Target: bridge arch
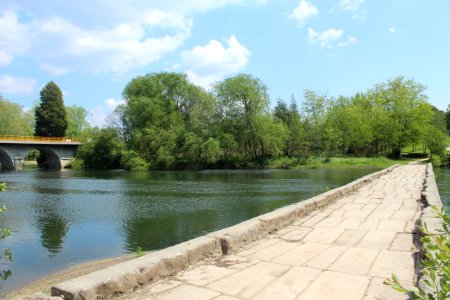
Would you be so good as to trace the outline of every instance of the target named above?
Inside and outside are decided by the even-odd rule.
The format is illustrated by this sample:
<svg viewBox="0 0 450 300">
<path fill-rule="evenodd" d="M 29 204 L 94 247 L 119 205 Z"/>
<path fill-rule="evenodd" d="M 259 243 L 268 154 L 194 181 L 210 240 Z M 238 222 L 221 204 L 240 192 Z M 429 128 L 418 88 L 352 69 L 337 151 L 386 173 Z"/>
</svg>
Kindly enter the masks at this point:
<svg viewBox="0 0 450 300">
<path fill-rule="evenodd" d="M 50 169 L 62 169 L 63 167 L 62 162 L 61 164 L 61 159 L 54 149 L 53 149 L 49 147 L 34 147 L 36 148 L 31 148 L 22 156 L 25 157 L 31 150 L 36 149 L 43 153 L 47 161 L 49 170 Z"/>
<path fill-rule="evenodd" d="M 10 155 L 7 152 L 0 148 L 0 161 L 1 169 L 4 170 L 14 170 L 14 162 Z"/>
</svg>

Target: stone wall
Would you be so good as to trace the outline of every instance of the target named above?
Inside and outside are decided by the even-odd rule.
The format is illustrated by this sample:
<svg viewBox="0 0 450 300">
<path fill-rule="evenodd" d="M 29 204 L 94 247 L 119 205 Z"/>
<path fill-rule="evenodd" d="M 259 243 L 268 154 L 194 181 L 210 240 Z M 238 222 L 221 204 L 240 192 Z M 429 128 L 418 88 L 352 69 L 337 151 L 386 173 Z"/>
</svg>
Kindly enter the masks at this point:
<svg viewBox="0 0 450 300">
<path fill-rule="evenodd" d="M 418 222 L 418 226 L 426 226 L 427 230 L 432 234 L 444 234 L 441 232 L 443 229 L 443 220 L 437 216 L 435 212 L 431 207 L 434 206 L 441 210 L 443 206 L 438 189 L 435 178 L 432 165 L 431 163 L 428 163 L 426 173 L 424 187 L 422 194 L 422 199 L 424 203 L 425 207 L 423 208 L 421 216 Z M 422 269 L 420 265 L 420 259 L 419 262 L 419 273 L 417 285 L 420 288 L 425 291 L 431 291 L 429 287 L 425 284 L 425 280 L 433 281 L 428 277 L 422 275 Z M 432 250 L 427 249 L 426 245 L 421 245 L 421 252 L 420 257 L 423 257 L 426 252 L 430 252 Z"/>
</svg>

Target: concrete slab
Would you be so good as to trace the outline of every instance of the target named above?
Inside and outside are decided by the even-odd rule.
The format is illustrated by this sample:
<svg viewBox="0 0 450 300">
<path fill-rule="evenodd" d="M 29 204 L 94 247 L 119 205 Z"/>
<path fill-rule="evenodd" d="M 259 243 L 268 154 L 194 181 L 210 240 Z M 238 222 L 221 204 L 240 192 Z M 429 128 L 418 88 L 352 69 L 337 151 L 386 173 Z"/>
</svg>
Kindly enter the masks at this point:
<svg viewBox="0 0 450 300">
<path fill-rule="evenodd" d="M 332 300 L 358 300 L 362 299 L 370 281 L 369 277 L 365 276 L 328 271 L 324 271 L 319 275 L 299 298 L 303 300 L 334 299 Z"/>
<path fill-rule="evenodd" d="M 278 277 L 287 272 L 290 267 L 283 265 L 267 262 L 262 262 L 241 271 L 226 277 L 207 286 L 210 289 L 226 294 L 243 298 L 250 298 L 263 289 Z M 190 298 L 182 298 L 186 300 Z"/>
<path fill-rule="evenodd" d="M 377 249 L 353 248 L 348 248 L 342 256 L 334 263 L 329 267 L 329 270 L 338 271 L 355 274 L 360 274 L 362 275 L 367 274 L 379 252 Z"/>
</svg>

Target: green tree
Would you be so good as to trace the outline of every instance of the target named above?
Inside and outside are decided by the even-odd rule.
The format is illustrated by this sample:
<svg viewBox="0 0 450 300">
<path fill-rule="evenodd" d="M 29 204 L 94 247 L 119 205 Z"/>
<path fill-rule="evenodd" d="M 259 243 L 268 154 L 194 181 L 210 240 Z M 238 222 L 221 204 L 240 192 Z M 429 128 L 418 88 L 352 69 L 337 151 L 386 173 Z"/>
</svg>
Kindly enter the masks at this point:
<svg viewBox="0 0 450 300">
<path fill-rule="evenodd" d="M 297 104 L 295 99 L 293 95 L 291 98 L 291 102 L 289 106 L 282 100 L 278 100 L 277 105 L 274 107 L 273 114 L 275 121 L 281 121 L 287 129 L 285 143 L 284 147 L 283 154 L 289 157 L 295 157 L 306 156 L 305 141 L 306 143 L 304 125 L 301 119 Z"/>
<path fill-rule="evenodd" d="M 214 139 L 217 135 L 216 116 L 217 102 L 213 96 L 190 82 L 185 74 L 166 72 L 161 72 L 138 77 L 133 79 L 125 88 L 123 94 L 126 103 L 119 108 L 111 119 L 111 123 L 118 129 L 125 140 L 130 142 L 128 147 L 149 163 L 150 168 L 165 169 L 180 167 L 198 167 L 210 161 L 217 153 L 211 156 L 212 150 L 216 149 L 215 144 L 210 139 Z"/>
<path fill-rule="evenodd" d="M 88 129 L 90 126 L 86 119 L 89 112 L 84 108 L 76 105 L 73 105 L 66 107 L 68 125 L 66 130 L 65 135 L 69 137 L 80 137 L 84 131 Z"/>
<path fill-rule="evenodd" d="M 387 115 L 386 121 L 383 128 L 377 130 L 384 130 L 388 137 L 386 141 L 394 158 L 400 158 L 402 148 L 413 142 L 420 134 L 421 128 L 425 128 L 430 122 L 433 116 L 432 108 L 427 101 L 427 97 L 425 93 L 426 87 L 412 80 L 407 80 L 402 77 L 398 77 L 385 83 L 377 85 L 374 90 L 374 94 L 378 105 L 384 110 Z"/>
<path fill-rule="evenodd" d="M 447 132 L 450 133 L 450 106 L 449 104 L 446 112 L 446 120 Z"/>
<path fill-rule="evenodd" d="M 68 126 L 67 113 L 64 105 L 62 92 L 58 86 L 51 80 L 41 91 L 40 94 L 40 103 L 38 107 L 36 107 L 35 114 L 35 136 L 59 137 L 63 137 Z"/>
<path fill-rule="evenodd" d="M 216 84 L 214 88 L 215 95 L 220 100 L 222 119 L 222 125 L 225 132 L 233 135 L 235 140 L 244 151 L 244 156 L 253 160 L 260 158 L 261 154 L 260 148 L 261 144 L 257 137 L 258 133 L 258 117 L 269 113 L 269 98 L 266 86 L 259 79 L 247 74 L 241 74 L 225 80 Z"/>
<path fill-rule="evenodd" d="M 329 101 L 325 95 L 321 95 L 315 92 L 310 90 L 306 90 L 304 94 L 304 100 L 302 103 L 302 111 L 303 117 L 305 121 L 305 126 L 306 138 L 308 142 L 308 148 L 311 153 L 315 155 L 320 155 L 325 149 L 325 141 L 326 137 L 325 135 L 326 131 L 325 131 L 327 108 Z"/>
<path fill-rule="evenodd" d="M 33 128 L 34 118 L 32 114 L 23 110 L 22 106 L 19 105 L 6 100 L 0 94 L 0 135 L 11 135 L 28 136 L 33 135 Z"/>
<path fill-rule="evenodd" d="M 121 139 L 117 131 L 113 128 L 97 129 L 92 131 L 92 141 L 80 146 L 77 152 L 76 158 L 81 159 L 85 168 L 90 169 L 114 169 L 119 168 L 122 156 L 122 152 L 124 151 L 124 143 Z"/>
</svg>

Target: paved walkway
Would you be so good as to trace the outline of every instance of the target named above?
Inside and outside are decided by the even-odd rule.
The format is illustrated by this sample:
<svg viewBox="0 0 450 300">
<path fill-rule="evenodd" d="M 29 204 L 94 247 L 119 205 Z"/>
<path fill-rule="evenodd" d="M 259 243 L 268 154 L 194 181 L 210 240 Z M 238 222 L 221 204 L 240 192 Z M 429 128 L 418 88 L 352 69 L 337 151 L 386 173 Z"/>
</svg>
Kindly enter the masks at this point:
<svg viewBox="0 0 450 300">
<path fill-rule="evenodd" d="M 243 248 L 237 254 L 202 262 L 172 277 L 145 287 L 130 294 L 122 295 L 122 299 L 212 299 L 221 300 L 244 299 L 335 299 L 391 299 L 408 299 L 405 295 L 396 292 L 382 282 L 394 272 L 405 285 L 412 285 L 415 280 L 415 254 L 417 250 L 413 242 L 415 221 L 420 215 L 419 202 L 426 168 L 425 164 L 402 166 L 342 198 L 333 204 L 300 219 L 291 225 Z"/>
</svg>

